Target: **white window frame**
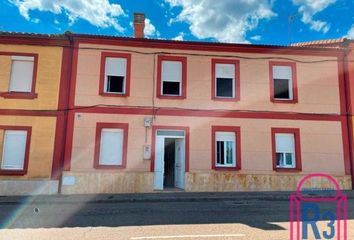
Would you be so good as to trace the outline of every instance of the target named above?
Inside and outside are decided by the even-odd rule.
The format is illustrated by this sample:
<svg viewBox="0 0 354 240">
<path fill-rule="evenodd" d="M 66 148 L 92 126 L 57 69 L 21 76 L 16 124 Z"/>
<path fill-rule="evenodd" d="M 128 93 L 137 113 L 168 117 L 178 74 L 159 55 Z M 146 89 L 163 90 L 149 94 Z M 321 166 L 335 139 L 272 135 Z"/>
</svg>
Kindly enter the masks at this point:
<svg viewBox="0 0 354 240">
<path fill-rule="evenodd" d="M 275 133 L 275 153 L 276 167 L 279 168 L 290 168 L 290 169 L 298 167 L 296 165 L 296 156 L 295 135 L 292 133 Z M 279 139 L 279 137 L 291 137 L 292 139 L 292 149 L 288 151 L 280 150 L 278 150 L 278 145 L 280 145 L 280 143 L 278 143 Z M 287 164 L 286 159 L 286 154 L 291 154 L 292 159 L 292 163 L 291 165 Z M 278 164 L 277 158 L 277 154 L 282 154 L 283 160 L 283 164 L 279 165 Z"/>
<path fill-rule="evenodd" d="M 124 158 L 123 154 L 124 150 L 124 129 L 118 128 L 102 128 L 101 131 L 100 145 L 99 154 L 99 158 L 98 162 L 99 166 L 122 166 L 123 164 Z M 118 147 L 117 144 L 114 143 L 113 142 L 111 147 L 119 151 L 120 149 L 120 152 L 118 152 L 118 155 L 120 155 L 120 160 L 119 158 L 117 164 L 108 164 L 104 162 L 102 162 L 102 152 L 105 147 L 104 145 L 103 138 L 104 132 L 111 132 L 120 133 L 121 135 L 121 146 Z"/>
<path fill-rule="evenodd" d="M 24 170 L 25 166 L 26 157 L 27 143 L 28 131 L 26 130 L 20 130 L 4 129 L 3 140 L 2 158 L 1 165 L 1 170 L 8 171 L 20 171 Z M 21 135 L 24 137 L 23 142 L 24 145 L 19 147 L 22 149 L 15 149 L 19 151 L 22 150 L 22 159 L 19 160 L 20 164 L 15 164 L 7 162 L 10 161 L 5 157 L 8 155 L 7 151 L 9 150 L 8 147 L 9 142 L 8 141 L 8 136 L 10 135 Z"/>
<path fill-rule="evenodd" d="M 273 98 L 276 100 L 285 101 L 294 100 L 294 96 L 293 81 L 292 77 L 293 75 L 293 69 L 291 66 L 273 65 L 272 68 L 272 74 L 273 80 L 272 78 L 273 84 L 273 94 L 274 94 Z M 283 81 L 288 81 L 289 97 L 290 98 L 276 98 L 275 95 L 275 79 L 279 79 Z M 290 70 L 290 75 L 287 74 L 285 72 L 279 73 L 276 72 L 276 68 L 281 68 L 285 69 L 289 68 Z M 284 76 L 278 76 L 278 74 L 282 74 L 286 76 Z M 285 75 L 289 75 L 287 76 Z"/>
<path fill-rule="evenodd" d="M 126 88 L 127 82 L 127 74 L 128 68 L 127 70 L 128 64 L 128 59 L 123 57 L 111 57 L 107 56 L 105 59 L 105 63 L 104 82 L 104 87 L 103 92 L 105 93 L 123 95 L 121 94 L 126 94 L 127 90 Z M 123 92 L 115 92 L 107 91 L 108 80 L 108 76 L 112 76 L 123 77 Z M 109 59 L 118 59 L 119 61 L 123 61 L 123 64 L 126 65 L 120 68 L 122 68 L 124 73 L 123 75 L 115 74 L 108 74 L 108 70 L 107 67 L 108 63 L 107 63 Z"/>
<path fill-rule="evenodd" d="M 236 147 L 237 142 L 236 141 L 236 134 L 238 133 L 233 132 L 219 131 L 215 131 L 215 147 L 215 166 L 218 167 L 236 167 L 237 162 L 236 155 L 237 148 Z M 224 142 L 224 164 L 218 164 L 217 142 L 220 141 Z M 225 142 L 232 142 L 233 151 L 232 152 L 232 163 L 226 163 L 227 161 L 227 156 L 226 151 Z"/>
<path fill-rule="evenodd" d="M 183 86 L 182 87 L 183 81 L 183 65 L 182 61 L 172 60 L 162 60 L 161 63 L 161 87 L 160 92 L 161 90 L 161 96 L 182 96 L 182 92 Z M 178 80 L 174 79 L 164 79 L 166 68 L 165 70 L 164 64 L 168 63 L 179 64 L 180 64 L 180 67 L 179 78 Z M 172 94 L 164 94 L 163 88 L 164 82 L 178 82 L 179 84 L 179 93 L 178 95 Z"/>
<path fill-rule="evenodd" d="M 33 78 L 34 72 L 35 58 L 32 56 L 11 56 L 11 69 L 9 85 L 8 90 L 9 92 L 13 92 L 30 93 L 34 90 L 32 88 L 33 86 Z M 29 85 L 26 90 L 22 89 L 18 89 L 15 85 L 22 81 L 14 78 L 17 78 L 21 76 L 16 76 L 19 74 L 14 72 L 16 62 L 19 63 L 28 63 L 32 64 L 32 68 L 30 71 L 29 76 L 30 76 L 28 80 Z"/>
<path fill-rule="evenodd" d="M 214 81 L 215 85 L 215 91 L 214 93 L 216 98 L 227 99 L 232 99 L 236 97 L 235 88 L 236 81 L 235 76 L 236 72 L 236 68 L 235 64 L 229 63 L 215 63 L 214 67 L 215 73 L 215 77 Z M 220 78 L 232 78 L 232 95 L 231 97 L 219 96 L 217 94 L 217 79 Z M 234 69 L 231 77 L 229 76 L 222 76 L 218 75 L 221 73 L 218 70 L 218 66 L 220 66 L 221 65 L 231 65 Z"/>
</svg>

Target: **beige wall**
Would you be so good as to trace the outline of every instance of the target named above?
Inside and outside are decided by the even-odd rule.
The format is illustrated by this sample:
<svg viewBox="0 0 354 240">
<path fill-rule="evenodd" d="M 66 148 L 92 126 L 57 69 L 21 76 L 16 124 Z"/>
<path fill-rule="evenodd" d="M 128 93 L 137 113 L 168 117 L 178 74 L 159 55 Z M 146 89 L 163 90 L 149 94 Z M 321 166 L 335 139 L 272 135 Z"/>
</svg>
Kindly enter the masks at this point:
<svg viewBox="0 0 354 240">
<path fill-rule="evenodd" d="M 300 128 L 300 135 L 301 145 L 303 174 L 314 172 L 326 172 L 336 175 L 344 175 L 343 144 L 342 146 L 341 127 L 340 122 L 315 121 L 281 120 L 221 118 L 195 117 L 183 117 L 183 122 L 180 117 L 166 116 L 157 116 L 154 125 L 185 126 L 190 127 L 190 171 L 207 171 L 211 170 L 211 125 L 240 126 L 241 130 L 241 149 L 242 169 L 240 173 L 268 174 L 273 173 L 272 166 L 271 139 L 271 127 Z M 80 113 L 80 118 L 76 113 L 74 128 L 71 169 L 73 171 L 115 171 L 119 172 L 128 171 L 149 171 L 150 167 L 150 161 L 143 159 L 143 146 L 145 142 L 145 129 L 143 125 L 144 116 L 138 115 L 108 114 L 100 114 Z M 96 122 L 108 122 L 129 123 L 129 129 L 127 161 L 127 166 L 126 170 L 94 170 L 93 166 L 93 162 Z M 147 138 L 150 145 L 151 143 L 151 131 L 149 129 Z"/>
<path fill-rule="evenodd" d="M 53 155 L 55 134 L 56 118 L 52 117 L 40 117 L 18 116 L 4 116 L 3 114 L 0 118 L 0 125 L 11 126 L 28 126 L 32 127 L 30 147 L 29 157 L 28 168 L 27 174 L 23 176 L 0 176 L 0 180 L 11 179 L 23 180 L 28 179 L 49 179 L 51 176 L 51 174 Z"/>
<path fill-rule="evenodd" d="M 211 100 L 211 56 L 187 56 L 187 100 L 165 100 L 155 99 L 156 106 L 165 107 L 175 107 L 209 109 L 232 109 L 269 111 L 288 111 L 318 113 L 339 113 L 340 108 L 339 98 L 338 75 L 336 58 L 332 57 L 301 56 L 289 55 L 229 53 L 186 51 L 180 51 L 161 49 L 150 49 L 81 44 L 81 48 L 96 48 L 114 49 L 122 51 L 129 50 L 148 52 L 173 52 L 177 53 L 184 52 L 196 54 L 206 54 L 250 57 L 254 58 L 261 57 L 283 57 L 306 61 L 317 61 L 330 59 L 334 62 L 310 63 L 297 63 L 298 96 L 299 104 L 275 104 L 270 102 L 269 75 L 269 60 L 262 60 L 256 59 L 252 60 L 240 59 L 240 82 L 241 102 L 223 102 Z M 153 90 L 154 82 L 153 72 L 154 68 L 153 61 L 154 55 L 147 55 L 132 53 L 131 86 L 130 98 L 103 97 L 98 95 L 99 88 L 100 58 L 101 50 L 79 49 L 76 89 L 76 105 L 87 105 L 104 104 L 117 105 L 152 106 L 152 95 L 156 96 Z"/>
<path fill-rule="evenodd" d="M 0 109 L 38 109 L 55 110 L 58 104 L 59 86 L 61 73 L 62 51 L 62 47 L 48 47 L 20 45 L 6 45 L 0 44 L 0 52 L 34 53 L 38 55 L 38 66 L 35 92 L 39 96 L 35 99 L 5 99 L 0 97 Z M 11 68 L 11 56 L 7 55 L 0 55 L 0 63 L 1 67 L 0 76 L 0 92 L 8 92 Z"/>
</svg>

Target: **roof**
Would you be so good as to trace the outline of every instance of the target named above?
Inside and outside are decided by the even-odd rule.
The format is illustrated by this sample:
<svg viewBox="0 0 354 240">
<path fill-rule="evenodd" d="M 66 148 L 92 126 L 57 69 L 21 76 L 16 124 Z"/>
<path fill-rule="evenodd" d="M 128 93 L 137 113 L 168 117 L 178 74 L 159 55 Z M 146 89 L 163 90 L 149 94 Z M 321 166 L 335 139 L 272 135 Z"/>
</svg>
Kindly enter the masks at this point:
<svg viewBox="0 0 354 240">
<path fill-rule="evenodd" d="M 164 48 L 190 50 L 198 50 L 228 52 L 241 52 L 264 53 L 274 53 L 289 54 L 296 53 L 308 55 L 335 55 L 339 53 L 340 49 L 320 48 L 313 44 L 306 43 L 298 44 L 294 44 L 290 46 L 278 45 L 235 43 L 231 43 L 196 41 L 186 41 L 144 38 L 140 38 L 120 36 L 102 35 L 72 33 L 68 31 L 62 34 L 44 34 L 20 32 L 0 32 L 0 43 L 29 44 L 33 45 L 66 46 L 70 46 L 70 41 L 73 39 L 86 43 L 105 44 L 121 45 L 139 47 Z M 305 49 L 304 46 L 308 46 Z"/>
<path fill-rule="evenodd" d="M 17 32 L 8 32 L 0 31 L 0 43 L 7 44 L 5 43 L 22 44 L 37 45 L 58 46 L 69 46 L 70 44 L 68 36 L 68 32 L 63 33 L 65 34 L 41 34 L 37 33 Z"/>
<path fill-rule="evenodd" d="M 354 41 L 346 38 L 338 38 L 336 39 L 332 39 L 320 40 L 304 42 L 296 43 L 291 44 L 291 46 L 304 47 L 309 47 L 307 46 L 314 47 L 331 47 L 338 48 L 342 47 L 343 44 L 349 41 Z"/>
</svg>

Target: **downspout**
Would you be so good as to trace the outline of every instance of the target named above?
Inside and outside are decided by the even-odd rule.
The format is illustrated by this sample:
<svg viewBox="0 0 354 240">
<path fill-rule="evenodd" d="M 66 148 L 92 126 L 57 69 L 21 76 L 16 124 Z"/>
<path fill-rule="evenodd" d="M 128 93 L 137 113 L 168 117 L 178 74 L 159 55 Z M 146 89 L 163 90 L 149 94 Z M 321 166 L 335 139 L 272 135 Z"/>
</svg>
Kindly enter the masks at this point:
<svg viewBox="0 0 354 240">
<path fill-rule="evenodd" d="M 66 74 L 66 83 L 67 89 L 65 89 L 66 94 L 65 97 L 65 105 L 62 110 L 61 108 L 59 111 L 63 111 L 64 115 L 64 122 L 62 131 L 63 135 L 62 144 L 62 148 L 60 162 L 59 184 L 59 188 L 58 193 L 61 194 L 62 182 L 62 178 L 64 167 L 65 159 L 64 161 L 65 155 L 65 150 L 67 147 L 66 139 L 68 124 L 69 105 L 70 93 L 70 87 L 72 67 L 73 51 L 74 46 L 72 33 L 68 31 L 64 33 L 69 42 L 69 53 L 68 60 L 66 64 L 68 65 L 68 70 Z"/>
</svg>

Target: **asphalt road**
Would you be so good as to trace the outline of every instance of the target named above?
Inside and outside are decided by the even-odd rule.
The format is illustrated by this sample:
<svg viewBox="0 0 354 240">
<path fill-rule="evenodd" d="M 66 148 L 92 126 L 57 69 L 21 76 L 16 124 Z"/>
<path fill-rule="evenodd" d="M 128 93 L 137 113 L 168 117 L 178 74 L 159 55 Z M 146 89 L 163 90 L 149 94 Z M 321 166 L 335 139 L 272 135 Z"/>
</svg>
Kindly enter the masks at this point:
<svg viewBox="0 0 354 240">
<path fill-rule="evenodd" d="M 129 239 L 133 240 L 156 239 L 252 239 L 268 240 L 289 239 L 289 200 L 268 200 L 256 199 L 240 200 L 229 200 L 168 201 L 146 202 L 88 203 L 82 202 L 40 203 L 28 201 L 22 204 L 0 203 L 0 240 L 33 239 L 37 240 L 46 239 L 56 240 L 63 239 L 67 240 L 72 239 L 78 240 L 83 239 Z M 348 204 L 348 239 L 354 239 L 354 199 L 349 199 Z M 334 210 L 333 204 L 325 204 L 320 209 Z M 320 223 L 323 231 L 326 227 L 327 221 Z"/>
</svg>

